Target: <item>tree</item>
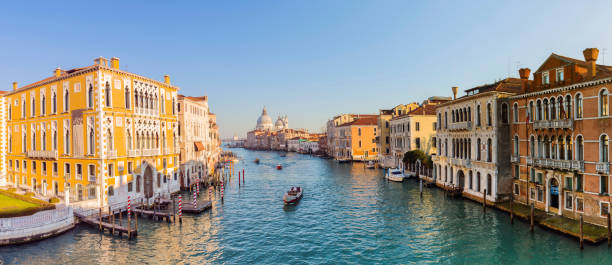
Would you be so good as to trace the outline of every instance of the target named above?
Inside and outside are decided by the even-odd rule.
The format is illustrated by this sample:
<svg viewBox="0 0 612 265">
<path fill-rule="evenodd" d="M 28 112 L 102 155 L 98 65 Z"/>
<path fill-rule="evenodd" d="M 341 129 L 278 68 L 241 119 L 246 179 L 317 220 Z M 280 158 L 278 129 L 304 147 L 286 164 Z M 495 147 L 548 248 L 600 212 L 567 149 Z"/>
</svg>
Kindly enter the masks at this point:
<svg viewBox="0 0 612 265">
<path fill-rule="evenodd" d="M 433 165 L 433 161 L 432 161 L 430 156 L 426 154 L 421 150 L 412 150 L 405 153 L 404 156 L 402 160 L 405 165 L 409 164 L 413 164 L 420 160 L 422 165 L 427 166 L 425 167 L 430 167 Z"/>
</svg>

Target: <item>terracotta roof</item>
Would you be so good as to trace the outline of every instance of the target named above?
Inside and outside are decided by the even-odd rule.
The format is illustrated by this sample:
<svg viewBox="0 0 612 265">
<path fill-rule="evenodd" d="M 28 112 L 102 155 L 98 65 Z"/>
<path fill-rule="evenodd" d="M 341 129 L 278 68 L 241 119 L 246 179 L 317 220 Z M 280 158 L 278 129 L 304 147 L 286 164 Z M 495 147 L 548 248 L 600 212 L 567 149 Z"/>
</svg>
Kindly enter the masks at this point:
<svg viewBox="0 0 612 265">
<path fill-rule="evenodd" d="M 406 114 L 410 116 L 421 115 L 436 115 L 436 105 L 434 104 L 428 104 L 421 106 L 408 113 Z"/>
<path fill-rule="evenodd" d="M 592 78 L 588 77 L 587 77 L 583 80 L 594 80 L 598 79 L 605 78 L 612 76 L 612 66 L 602 65 L 596 64 L 596 76 Z M 561 60 L 578 65 L 582 67 L 586 68 L 590 67 L 586 61 L 568 57 L 556 54 L 555 53 L 551 53 L 551 54 L 545 61 L 545 62 L 552 57 L 555 57 Z M 543 64 L 534 72 L 536 73 L 541 71 L 544 64 Z"/>
<path fill-rule="evenodd" d="M 207 100 L 207 96 L 201 96 L 197 97 L 191 96 L 187 96 L 180 94 L 178 96 L 179 99 L 184 98 L 186 98 L 190 100 L 197 101 L 205 101 Z"/>
<path fill-rule="evenodd" d="M 513 93 L 518 93 L 522 92 L 521 83 L 521 79 L 515 78 L 508 78 L 501 80 L 491 84 L 487 84 L 479 86 L 469 89 L 465 90 L 466 93 L 474 91 L 479 91 L 475 93 L 482 93 L 492 91 L 508 92 Z"/>
<path fill-rule="evenodd" d="M 344 126 L 361 125 L 377 125 L 378 123 L 377 119 L 377 115 L 360 115 L 359 118 L 358 118 L 352 122 L 346 123 L 342 125 L 340 125 L 340 127 Z"/>
</svg>

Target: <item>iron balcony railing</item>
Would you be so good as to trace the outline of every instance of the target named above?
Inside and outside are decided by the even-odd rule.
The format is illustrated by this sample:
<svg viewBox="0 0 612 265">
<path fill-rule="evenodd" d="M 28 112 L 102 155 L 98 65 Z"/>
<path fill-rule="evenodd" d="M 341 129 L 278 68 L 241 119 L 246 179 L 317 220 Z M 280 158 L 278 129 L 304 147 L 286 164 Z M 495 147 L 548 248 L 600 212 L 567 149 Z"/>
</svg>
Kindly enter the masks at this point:
<svg viewBox="0 0 612 265">
<path fill-rule="evenodd" d="M 449 124 L 448 129 L 452 131 L 465 130 L 471 130 L 472 128 L 472 122 L 470 121 L 467 121 L 463 122 L 458 122 Z"/>
<path fill-rule="evenodd" d="M 534 129 L 573 129 L 573 120 L 569 119 L 557 119 L 553 120 L 537 120 L 533 122 L 533 125 Z"/>
<path fill-rule="evenodd" d="M 598 173 L 602 173 L 609 174 L 610 170 L 609 162 L 597 162 L 596 166 L 596 170 Z"/>
</svg>

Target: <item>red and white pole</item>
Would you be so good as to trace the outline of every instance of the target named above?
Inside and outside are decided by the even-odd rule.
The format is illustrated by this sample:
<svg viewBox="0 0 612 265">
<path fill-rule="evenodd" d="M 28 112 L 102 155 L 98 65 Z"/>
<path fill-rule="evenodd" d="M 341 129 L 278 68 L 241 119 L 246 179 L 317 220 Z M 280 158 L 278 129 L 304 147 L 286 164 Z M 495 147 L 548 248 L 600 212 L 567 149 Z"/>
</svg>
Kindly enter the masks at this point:
<svg viewBox="0 0 612 265">
<path fill-rule="evenodd" d="M 178 208 L 179 222 L 182 223 L 182 195 L 179 195 L 178 204 Z"/>
<path fill-rule="evenodd" d="M 221 192 L 220 190 L 221 199 L 222 203 L 224 200 L 224 184 L 225 183 L 221 182 Z"/>
<path fill-rule="evenodd" d="M 197 194 L 195 191 L 193 194 L 193 204 L 194 208 L 197 208 Z"/>
<path fill-rule="evenodd" d="M 209 186 L 208 193 L 208 198 L 210 202 L 212 198 L 212 186 Z"/>
<path fill-rule="evenodd" d="M 127 211 L 129 217 L 131 213 L 131 203 L 130 196 L 128 196 L 127 207 Z"/>
</svg>

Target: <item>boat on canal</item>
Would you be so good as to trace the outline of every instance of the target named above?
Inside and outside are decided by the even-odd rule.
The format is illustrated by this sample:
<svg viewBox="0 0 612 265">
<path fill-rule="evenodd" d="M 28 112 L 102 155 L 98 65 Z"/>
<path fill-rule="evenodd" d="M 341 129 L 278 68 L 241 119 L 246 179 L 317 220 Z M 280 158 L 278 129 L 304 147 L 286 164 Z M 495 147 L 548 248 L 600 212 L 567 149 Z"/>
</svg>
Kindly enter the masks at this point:
<svg viewBox="0 0 612 265">
<path fill-rule="evenodd" d="M 280 164 L 277 164 L 276 169 L 278 170 L 280 170 L 284 167 Z"/>
<path fill-rule="evenodd" d="M 374 169 L 375 167 L 375 162 L 373 161 L 368 161 L 367 163 L 366 161 L 365 167 L 368 169 Z"/>
<path fill-rule="evenodd" d="M 390 168 L 385 175 L 385 178 L 391 181 L 398 182 L 403 182 L 404 178 L 404 176 L 401 169 L 397 168 Z"/>
<path fill-rule="evenodd" d="M 254 160 L 254 163 L 259 164 L 260 162 L 260 160 L 258 158 Z"/>
<path fill-rule="evenodd" d="M 285 193 L 284 197 L 283 195 L 283 200 L 285 204 L 294 204 L 296 203 L 302 198 L 303 194 L 303 189 L 300 187 L 291 187 L 291 189 Z"/>
</svg>

